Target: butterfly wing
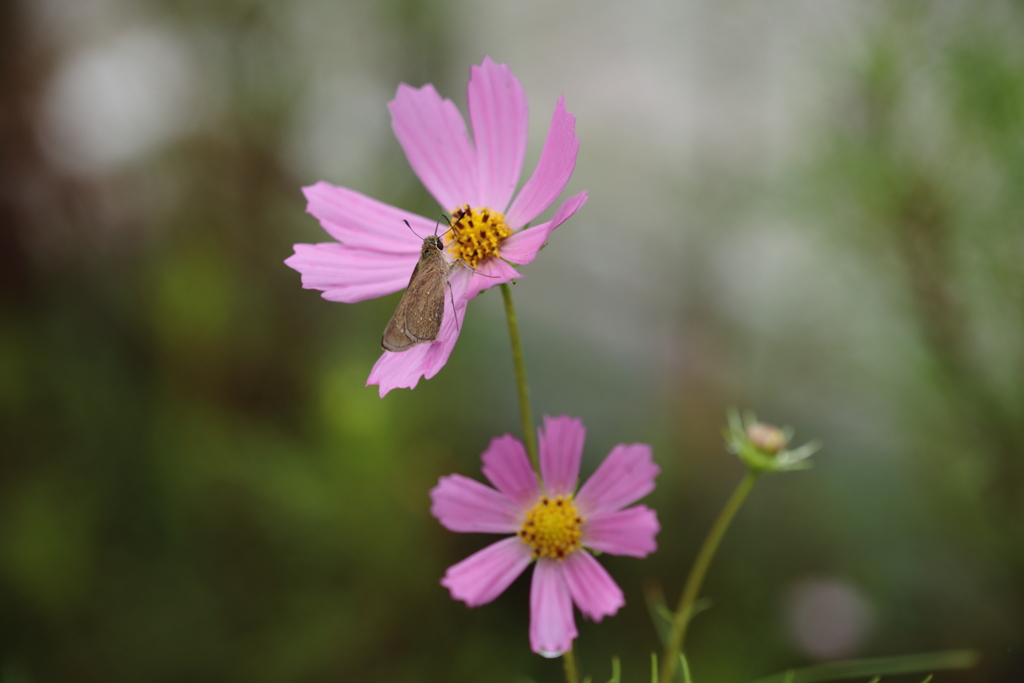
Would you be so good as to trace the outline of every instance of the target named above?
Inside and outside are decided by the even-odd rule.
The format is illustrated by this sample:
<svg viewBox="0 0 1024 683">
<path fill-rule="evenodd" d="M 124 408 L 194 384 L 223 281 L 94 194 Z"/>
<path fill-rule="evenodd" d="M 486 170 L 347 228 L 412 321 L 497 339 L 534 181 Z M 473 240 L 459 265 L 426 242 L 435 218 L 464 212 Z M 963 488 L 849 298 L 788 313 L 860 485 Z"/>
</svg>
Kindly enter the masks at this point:
<svg viewBox="0 0 1024 683">
<path fill-rule="evenodd" d="M 433 342 L 437 339 L 443 319 L 446 289 L 448 285 L 449 268 L 440 250 L 425 246 L 420 260 L 415 267 L 409 285 L 385 330 L 382 340 L 382 348 L 387 351 L 401 352 L 421 343 Z"/>
<path fill-rule="evenodd" d="M 410 287 L 414 293 L 413 301 L 407 309 L 405 321 L 405 333 L 415 343 L 431 342 L 437 339 L 443 319 L 449 268 L 439 253 L 436 261 L 432 261 L 423 267 L 419 278 Z"/>
</svg>

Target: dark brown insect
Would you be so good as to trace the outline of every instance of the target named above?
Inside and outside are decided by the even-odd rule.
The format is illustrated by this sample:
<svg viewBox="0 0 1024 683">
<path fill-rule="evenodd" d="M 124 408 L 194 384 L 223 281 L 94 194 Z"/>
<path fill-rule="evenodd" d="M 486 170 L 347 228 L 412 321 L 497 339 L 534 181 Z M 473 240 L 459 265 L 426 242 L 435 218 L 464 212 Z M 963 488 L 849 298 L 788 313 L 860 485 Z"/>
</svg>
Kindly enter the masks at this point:
<svg viewBox="0 0 1024 683">
<path fill-rule="evenodd" d="M 381 345 L 384 350 L 394 352 L 403 352 L 418 344 L 436 341 L 443 320 L 446 290 L 451 269 L 443 254 L 443 243 L 441 237 L 432 235 L 424 238 L 419 260 L 412 273 L 409 284 L 384 332 Z"/>
</svg>

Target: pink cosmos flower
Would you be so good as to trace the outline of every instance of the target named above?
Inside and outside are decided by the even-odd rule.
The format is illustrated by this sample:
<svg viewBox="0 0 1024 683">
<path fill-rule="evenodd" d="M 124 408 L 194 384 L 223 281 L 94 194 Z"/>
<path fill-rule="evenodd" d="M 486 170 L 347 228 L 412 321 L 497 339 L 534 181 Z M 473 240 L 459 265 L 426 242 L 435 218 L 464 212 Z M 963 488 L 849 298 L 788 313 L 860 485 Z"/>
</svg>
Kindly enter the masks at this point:
<svg viewBox="0 0 1024 683">
<path fill-rule="evenodd" d="M 495 489 L 458 474 L 442 477 L 431 493 L 433 514 L 447 529 L 457 532 L 514 533 L 450 567 L 441 582 L 455 598 L 473 607 L 493 601 L 535 560 L 530 599 L 530 639 L 532 651 L 552 658 L 569 650 L 577 634 L 571 605 L 595 621 L 616 613 L 625 602 L 620 588 L 586 548 L 611 554 L 644 557 L 656 549 L 655 537 L 660 529 L 655 512 L 642 505 L 622 509 L 651 492 L 659 467 L 652 462 L 651 447 L 645 444 L 618 444 L 586 483 L 574 495 L 586 431 L 580 420 L 565 416 L 545 419 L 543 428 L 538 431 L 542 485 L 531 467 L 522 443 L 510 435 L 494 438 L 482 456 L 484 474 Z"/>
<path fill-rule="evenodd" d="M 575 117 L 567 111 L 560 96 L 537 167 L 513 201 L 526 152 L 528 112 L 523 88 L 507 66 L 485 57 L 481 65 L 472 67 L 468 87 L 468 107 L 474 140 L 469 138 L 463 118 L 450 100 L 442 99 L 431 84 L 418 89 L 400 83 L 395 99 L 389 103 L 394 131 L 415 173 L 442 207 L 456 218 L 460 229 L 446 236 L 446 257 L 452 262 L 461 261 L 473 269 L 458 267 L 450 274 L 451 298 L 447 298 L 442 324 L 436 342 L 419 344 L 402 353 L 384 352 L 373 368 L 366 384 L 378 384 L 381 397 L 395 387 L 415 388 L 421 375 L 431 379 L 445 364 L 455 344 L 467 302 L 484 289 L 522 277 L 511 264 L 530 264 L 553 230 L 575 213 L 588 199 L 585 191 L 563 202 L 550 221 L 529 228 L 525 227 L 558 198 L 574 170 L 579 144 L 574 132 Z M 336 242 L 294 245 L 295 253 L 284 262 L 301 273 L 303 287 L 322 290 L 325 299 L 350 303 L 392 294 L 406 287 L 421 252 L 424 237 L 434 234 L 436 221 L 390 206 L 350 189 L 319 182 L 303 189 L 308 202 L 307 209 Z M 410 222 L 415 235 L 402 221 Z"/>
</svg>

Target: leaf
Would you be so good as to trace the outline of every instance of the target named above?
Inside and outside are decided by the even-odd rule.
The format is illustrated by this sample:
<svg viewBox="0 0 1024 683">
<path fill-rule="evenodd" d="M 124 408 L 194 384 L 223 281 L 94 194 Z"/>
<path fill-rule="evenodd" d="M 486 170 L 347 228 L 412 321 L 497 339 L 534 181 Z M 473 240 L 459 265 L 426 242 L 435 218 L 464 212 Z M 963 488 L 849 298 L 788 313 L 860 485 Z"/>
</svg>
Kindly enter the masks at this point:
<svg viewBox="0 0 1024 683">
<path fill-rule="evenodd" d="M 757 679 L 754 683 L 814 683 L 826 681 L 947 669 L 961 669 L 973 667 L 977 662 L 978 656 L 975 650 L 951 650 L 945 651 L 888 657 L 856 659 L 832 662 L 804 667 Z"/>
<path fill-rule="evenodd" d="M 653 625 L 663 647 L 667 644 L 671 631 L 674 616 L 665 603 L 664 594 L 659 584 L 649 583 L 644 586 L 645 602 Z"/>
<path fill-rule="evenodd" d="M 621 666 L 619 658 L 616 656 L 612 658 L 612 677 L 609 681 L 609 683 L 621 683 Z"/>
<path fill-rule="evenodd" d="M 692 683 L 692 680 L 687 660 L 684 654 L 680 652 L 679 656 L 680 662 L 680 671 L 682 672 L 684 683 Z"/>
</svg>

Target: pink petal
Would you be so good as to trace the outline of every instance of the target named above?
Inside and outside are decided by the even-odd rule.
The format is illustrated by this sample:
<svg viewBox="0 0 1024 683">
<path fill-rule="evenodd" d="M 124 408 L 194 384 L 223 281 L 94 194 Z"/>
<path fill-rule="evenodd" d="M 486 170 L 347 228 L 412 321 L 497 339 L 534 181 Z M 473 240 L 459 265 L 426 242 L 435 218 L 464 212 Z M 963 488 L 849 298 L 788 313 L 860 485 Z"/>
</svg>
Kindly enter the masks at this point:
<svg viewBox="0 0 1024 683">
<path fill-rule="evenodd" d="M 500 256 L 516 264 L 526 264 L 532 262 L 552 231 L 558 227 L 586 203 L 588 196 L 586 190 L 568 199 L 560 206 L 552 220 L 520 231 L 505 239 L 500 246 Z"/>
<path fill-rule="evenodd" d="M 437 518 L 444 527 L 453 532 L 512 533 L 519 529 L 524 515 L 521 507 L 503 493 L 462 475 L 453 474 L 446 477 L 441 477 L 437 486 L 429 492 L 432 500 L 431 514 Z"/>
<path fill-rule="evenodd" d="M 655 489 L 654 479 L 660 471 L 660 467 L 653 463 L 651 446 L 645 444 L 618 444 L 585 484 L 583 485 L 575 497 L 577 508 L 582 516 L 589 518 L 601 513 L 618 510 L 638 500 Z"/>
<path fill-rule="evenodd" d="M 465 288 L 468 284 L 469 277 L 459 278 L 453 274 L 449 279 L 451 294 L 444 311 L 444 316 L 437 340 L 431 343 L 420 344 L 406 351 L 397 353 L 384 351 L 372 369 L 366 385 L 379 385 L 379 394 L 382 399 L 390 390 L 397 388 L 415 388 L 420 377 L 431 378 L 444 366 L 458 338 L 466 308 Z M 454 312 L 451 303 L 452 297 L 455 303 Z"/>
<path fill-rule="evenodd" d="M 463 118 L 453 103 L 447 99 L 442 100 L 431 84 L 417 89 L 402 83 L 398 88 L 396 96 L 388 105 L 392 116 L 392 127 L 414 171 L 444 210 L 449 211 L 466 202 L 474 206 L 480 206 L 476 164 L 476 154 L 470 142 Z"/>
<path fill-rule="evenodd" d="M 467 299 L 473 299 L 483 290 L 524 277 L 513 267 L 499 258 L 490 258 L 479 264 L 472 276 L 467 292 Z"/>
<path fill-rule="evenodd" d="M 545 210 L 561 194 L 573 172 L 579 147 L 579 142 L 574 132 L 576 118 L 565 110 L 564 97 L 560 97 L 555 108 L 545 145 L 536 169 L 506 213 L 506 223 L 514 230 L 523 227 Z"/>
<path fill-rule="evenodd" d="M 588 517 L 582 527 L 582 542 L 586 547 L 611 554 L 638 557 L 645 557 L 657 549 L 655 538 L 660 529 L 656 513 L 642 504 L 622 510 L 602 513 Z"/>
<path fill-rule="evenodd" d="M 283 262 L 302 274 L 302 287 L 309 289 L 316 289 L 324 291 L 323 297 L 328 300 L 352 303 L 391 294 L 407 286 L 413 269 L 418 258 L 417 254 L 397 255 L 352 248 L 338 243 L 294 244 L 295 254 Z"/>
<path fill-rule="evenodd" d="M 559 562 L 549 558 L 542 558 L 537 561 L 532 579 L 530 601 L 530 643 L 533 651 L 546 657 L 557 657 L 568 651 L 578 634 L 575 625 L 572 610 L 572 600 Z"/>
<path fill-rule="evenodd" d="M 513 536 L 490 545 L 449 568 L 440 584 L 449 589 L 453 599 L 464 601 L 470 608 L 485 604 L 495 599 L 522 573 L 532 560 L 531 549 L 517 537 Z"/>
<path fill-rule="evenodd" d="M 544 415 L 544 427 L 539 432 L 539 455 L 541 471 L 547 496 L 565 495 L 574 492 L 577 483 L 586 430 L 579 419 L 563 416 L 552 418 Z"/>
<path fill-rule="evenodd" d="M 522 169 L 527 143 L 528 121 L 528 106 L 522 86 L 506 64 L 495 64 L 489 57 L 485 57 L 481 65 L 471 67 L 471 78 L 467 89 L 469 114 L 477 153 L 480 194 L 480 205 L 488 207 L 503 214 L 515 190 Z"/>
<path fill-rule="evenodd" d="M 484 464 L 482 471 L 489 481 L 510 501 L 515 503 L 519 511 L 528 510 L 540 499 L 541 491 L 537 477 L 531 466 L 523 444 L 512 435 L 505 435 L 491 440 L 490 444 L 481 457 Z M 521 521 L 521 517 L 516 518 Z"/>
<path fill-rule="evenodd" d="M 379 252 L 418 256 L 424 237 L 435 232 L 435 222 L 371 198 L 358 192 L 321 181 L 314 185 L 302 188 L 307 200 L 307 212 L 317 218 L 326 232 L 335 239 L 349 247 L 358 247 Z M 408 220 L 413 230 L 406 226 L 403 220 Z"/>
<path fill-rule="evenodd" d="M 583 614 L 596 622 L 600 622 L 604 617 L 614 615 L 625 603 L 623 592 L 607 572 L 592 555 L 585 551 L 578 551 L 570 554 L 562 563 L 563 576 L 573 601 Z"/>
</svg>

